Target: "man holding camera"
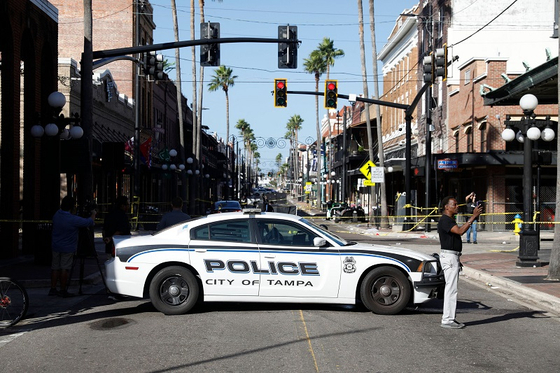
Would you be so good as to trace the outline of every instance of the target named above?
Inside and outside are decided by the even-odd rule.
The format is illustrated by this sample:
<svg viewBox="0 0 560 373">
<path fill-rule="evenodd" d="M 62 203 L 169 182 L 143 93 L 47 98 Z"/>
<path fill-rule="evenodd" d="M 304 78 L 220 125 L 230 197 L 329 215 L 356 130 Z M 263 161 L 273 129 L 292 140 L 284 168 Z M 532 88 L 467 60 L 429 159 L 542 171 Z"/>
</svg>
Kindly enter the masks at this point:
<svg viewBox="0 0 560 373">
<path fill-rule="evenodd" d="M 483 206 L 479 205 L 474 208 L 473 214 L 466 223 L 459 227 L 455 220 L 455 216 L 458 212 L 459 208 L 457 200 L 450 196 L 444 198 L 442 202 L 443 214 L 439 220 L 437 228 L 440 240 L 441 249 L 440 254 L 440 261 L 445 277 L 445 283 L 442 320 L 441 327 L 452 329 L 462 329 L 466 325 L 456 320 L 456 313 L 459 273 L 461 268 L 460 257 L 462 254 L 462 244 L 461 237 L 478 217 L 482 212 Z"/>
<path fill-rule="evenodd" d="M 473 215 L 474 210 L 479 203 L 476 200 L 476 193 L 472 192 L 466 196 L 465 200 L 467 209 L 467 214 L 471 216 Z M 466 235 L 467 243 L 471 243 L 471 233 L 472 231 L 473 244 L 477 244 L 477 219 L 474 219 L 468 229 Z"/>
</svg>

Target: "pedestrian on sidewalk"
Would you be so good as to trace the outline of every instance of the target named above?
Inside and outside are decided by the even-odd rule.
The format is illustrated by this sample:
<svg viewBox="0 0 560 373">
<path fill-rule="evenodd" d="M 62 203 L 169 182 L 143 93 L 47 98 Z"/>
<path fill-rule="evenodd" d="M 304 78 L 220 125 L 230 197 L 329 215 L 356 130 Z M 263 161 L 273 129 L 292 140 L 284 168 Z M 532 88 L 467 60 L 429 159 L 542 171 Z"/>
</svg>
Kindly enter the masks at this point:
<svg viewBox="0 0 560 373">
<path fill-rule="evenodd" d="M 475 192 L 471 192 L 470 194 L 466 196 L 465 200 L 466 204 L 467 212 L 468 215 L 472 216 L 473 212 L 477 205 L 476 196 Z M 468 229 L 466 235 L 467 243 L 471 243 L 471 231 L 473 239 L 472 243 L 477 245 L 477 219 L 474 219 Z"/>
<path fill-rule="evenodd" d="M 89 218 L 85 218 L 75 215 L 75 200 L 72 196 L 67 196 L 62 199 L 60 208 L 54 215 L 52 220 L 53 224 L 52 233 L 52 247 L 51 288 L 48 294 L 50 296 L 59 295 L 63 297 L 69 297 L 74 295 L 67 291 L 68 284 L 69 272 L 72 268 L 73 258 L 77 250 L 79 234 L 79 229 L 93 226 L 95 221 L 96 211 L 92 210 Z M 57 286 L 60 281 L 60 291 L 57 290 Z"/>
<path fill-rule="evenodd" d="M 125 196 L 118 196 L 115 201 L 113 210 L 105 217 L 103 229 L 103 238 L 105 245 L 105 253 L 112 256 L 114 245 L 113 236 L 118 235 L 131 235 L 131 227 L 127 213 L 129 207 L 128 198 Z"/>
<path fill-rule="evenodd" d="M 457 201 L 454 197 L 449 196 L 444 198 L 442 202 L 443 208 L 443 213 L 438 223 L 438 232 L 441 246 L 440 259 L 445 279 L 445 285 L 443 305 L 443 312 L 441 324 L 442 328 L 460 329 L 465 327 L 465 324 L 461 323 L 456 320 L 456 315 L 458 284 L 459 274 L 461 266 L 460 257 L 462 254 L 462 244 L 461 237 L 478 217 L 482 212 L 482 206 L 480 205 L 475 207 L 472 215 L 466 223 L 459 227 L 455 220 L 455 216 L 458 212 L 459 207 Z"/>
<path fill-rule="evenodd" d="M 164 214 L 161 220 L 157 226 L 157 231 L 161 230 L 165 228 L 179 223 L 188 220 L 192 218 L 187 214 L 182 211 L 183 204 L 183 200 L 179 197 L 175 197 L 171 203 L 172 207 L 172 211 L 168 212 L 169 213 Z"/>
</svg>

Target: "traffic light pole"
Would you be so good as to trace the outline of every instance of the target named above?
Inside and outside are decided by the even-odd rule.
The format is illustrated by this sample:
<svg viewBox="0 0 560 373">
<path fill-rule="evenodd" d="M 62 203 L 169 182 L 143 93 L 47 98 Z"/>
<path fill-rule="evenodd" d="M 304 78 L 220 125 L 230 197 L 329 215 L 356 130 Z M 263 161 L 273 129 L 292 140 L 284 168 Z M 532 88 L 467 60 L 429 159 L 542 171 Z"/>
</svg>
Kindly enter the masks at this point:
<svg viewBox="0 0 560 373">
<path fill-rule="evenodd" d="M 270 43 L 274 44 L 283 43 L 295 43 L 299 44 L 300 40 L 261 38 L 218 38 L 214 39 L 204 39 L 190 40 L 175 42 L 160 43 L 156 44 L 114 49 L 94 51 L 93 54 L 93 59 L 98 59 L 102 58 L 120 56 L 138 53 L 187 47 L 214 44 L 243 43 Z"/>
<path fill-rule="evenodd" d="M 412 225 L 410 217 L 411 193 L 411 142 L 412 138 L 411 133 L 411 124 L 413 117 L 413 113 L 417 106 L 423 94 L 427 92 L 432 83 L 425 83 L 414 98 L 411 104 L 408 105 L 372 99 L 360 97 L 355 98 L 356 101 L 364 102 L 374 104 L 401 109 L 405 109 L 406 130 L 405 161 L 405 197 L 406 204 L 405 215 L 406 215 L 403 227 L 404 231 L 411 229 Z M 287 94 L 298 94 L 309 95 L 324 96 L 324 92 L 306 91 L 289 91 L 288 89 Z M 345 99 L 349 99 L 350 95 L 338 94 L 337 97 Z M 342 190 L 343 200 L 345 197 L 345 185 L 343 182 Z M 344 135 L 346 135 L 346 121 L 344 118 Z M 431 101 L 431 90 L 430 92 L 428 101 Z M 344 114 L 346 116 L 346 110 Z"/>
<path fill-rule="evenodd" d="M 403 232 L 412 229 L 411 215 L 410 205 L 411 207 L 411 158 L 412 160 L 411 147 L 412 135 L 411 124 L 413 117 L 413 112 L 416 108 L 422 96 L 428 89 L 431 85 L 431 83 L 425 83 L 415 97 L 410 105 L 405 111 L 405 137 L 406 141 L 405 148 L 405 217 L 403 227 Z"/>
</svg>

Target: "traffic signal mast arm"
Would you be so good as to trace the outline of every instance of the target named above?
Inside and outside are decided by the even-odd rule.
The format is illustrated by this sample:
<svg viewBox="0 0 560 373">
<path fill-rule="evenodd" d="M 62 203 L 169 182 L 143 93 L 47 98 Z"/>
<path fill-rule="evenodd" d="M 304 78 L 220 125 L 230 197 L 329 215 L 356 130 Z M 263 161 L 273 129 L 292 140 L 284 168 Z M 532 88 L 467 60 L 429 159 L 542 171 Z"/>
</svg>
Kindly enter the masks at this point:
<svg viewBox="0 0 560 373">
<path fill-rule="evenodd" d="M 244 43 L 270 43 L 274 44 L 283 43 L 296 43 L 300 44 L 301 40 L 280 39 L 258 38 L 218 38 L 216 39 L 202 39 L 163 43 L 140 46 L 96 51 L 93 52 L 93 58 L 96 59 L 110 57 L 121 56 L 145 52 L 171 49 L 194 46 L 213 44 Z"/>
<path fill-rule="evenodd" d="M 356 97 L 355 100 L 358 101 L 373 104 L 407 110 L 410 105 L 401 104 L 397 103 L 378 100 L 360 97 Z M 290 94 L 315 95 L 318 96 L 324 96 L 325 92 L 305 91 L 294 91 L 288 90 L 287 93 Z M 341 94 L 337 94 L 338 98 L 349 99 L 350 97 L 349 95 Z"/>
</svg>

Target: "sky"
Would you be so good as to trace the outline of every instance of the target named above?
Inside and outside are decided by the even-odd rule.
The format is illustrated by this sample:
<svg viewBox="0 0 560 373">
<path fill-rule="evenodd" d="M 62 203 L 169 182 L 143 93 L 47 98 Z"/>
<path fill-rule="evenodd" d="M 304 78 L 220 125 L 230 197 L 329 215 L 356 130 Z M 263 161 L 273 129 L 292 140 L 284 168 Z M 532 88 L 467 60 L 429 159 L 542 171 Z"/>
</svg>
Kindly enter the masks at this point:
<svg viewBox="0 0 560 373">
<path fill-rule="evenodd" d="M 275 78 L 287 79 L 288 90 L 315 91 L 315 82 L 313 74 L 306 73 L 303 67 L 304 61 L 326 36 L 334 41 L 334 47 L 343 50 L 346 55 L 336 60 L 330 71 L 330 79 L 337 79 L 339 94 L 361 94 L 363 90 L 360 55 L 357 1 L 342 0 L 231 0 L 215 1 L 205 0 L 205 21 L 220 23 L 220 38 L 242 37 L 277 38 L 278 25 L 298 26 L 298 38 L 301 42 L 298 52 L 297 69 L 278 69 L 277 44 L 265 43 L 236 43 L 220 45 L 220 64 L 231 68 L 236 77 L 234 85 L 229 88 L 230 111 L 229 115 L 230 135 L 240 136 L 235 124 L 242 118 L 249 123 L 257 139 L 282 138 L 286 133 L 286 125 L 292 115 L 299 114 L 304 120 L 299 136 L 300 142 L 315 141 L 316 135 L 315 96 L 288 94 L 287 108 L 275 108 L 272 93 Z M 209 127 L 208 133 L 216 132 L 219 137 L 226 138 L 226 105 L 225 94 L 221 89 L 212 93 L 206 89 L 216 68 L 206 66 L 204 79 L 203 108 L 203 124 Z M 415 5 L 418 1 L 406 0 L 392 1 L 376 0 L 375 5 L 375 18 L 377 53 L 385 46 L 399 14 Z M 170 0 L 150 0 L 154 11 L 154 44 L 174 41 L 173 23 Z M 369 20 L 369 0 L 362 0 L 364 9 L 364 39 L 366 51 L 366 69 L 368 76 L 368 89 L 370 97 L 374 94 L 372 53 Z M 192 92 L 192 53 L 190 47 L 181 49 L 182 94 L 191 102 Z M 264 172 L 276 170 L 276 156 L 280 153 L 286 158 L 289 151 L 289 143 L 285 142 L 286 146 L 270 148 L 263 146 L 257 149 L 261 156 L 260 168 Z M 178 12 L 179 40 L 190 40 L 190 0 L 176 0 Z M 195 28 L 196 39 L 200 38 L 200 21 L 197 0 Z M 175 61 L 175 50 L 160 51 L 168 61 Z M 323 98 L 319 96 L 319 114 L 321 118 L 326 114 L 323 104 Z M 323 91 L 326 74 L 322 74 L 318 91 Z M 338 106 L 349 105 L 348 101 L 339 99 Z M 379 79 L 382 83 L 382 71 L 378 67 Z M 169 73 L 171 79 L 175 79 L 175 71 Z M 199 60 L 199 47 L 197 47 L 197 60 Z M 381 95 L 382 87 L 380 82 L 379 91 Z"/>
</svg>

